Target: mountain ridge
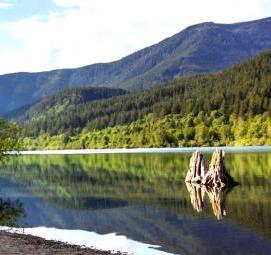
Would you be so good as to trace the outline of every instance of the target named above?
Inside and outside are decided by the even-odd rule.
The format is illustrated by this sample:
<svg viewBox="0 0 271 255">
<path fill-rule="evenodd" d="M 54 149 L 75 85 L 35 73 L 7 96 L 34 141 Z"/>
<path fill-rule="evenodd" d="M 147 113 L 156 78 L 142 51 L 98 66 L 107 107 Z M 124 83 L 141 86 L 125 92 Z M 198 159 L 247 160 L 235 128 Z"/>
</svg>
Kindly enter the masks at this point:
<svg viewBox="0 0 271 255">
<path fill-rule="evenodd" d="M 206 22 L 190 26 L 178 33 L 165 39 L 158 43 L 138 51 L 120 59 L 109 63 L 99 63 L 72 69 L 63 69 L 34 73 L 23 72 L 3 75 L 0 76 L 0 108 L 2 113 L 15 109 L 27 104 L 30 104 L 54 92 L 63 88 L 80 87 L 117 87 L 136 91 L 148 88 L 159 84 L 168 82 L 179 76 L 185 76 L 193 74 L 217 71 L 241 62 L 260 52 L 271 48 L 271 18 L 260 19 L 260 20 L 229 24 L 219 24 L 211 22 Z"/>
<path fill-rule="evenodd" d="M 79 133 L 85 128 L 90 131 L 99 130 L 120 125 L 124 125 L 129 124 L 135 121 L 140 121 L 151 113 L 159 119 L 170 114 L 178 114 L 185 119 L 187 115 L 195 116 L 201 112 L 209 116 L 214 111 L 219 112 L 218 117 L 223 114 L 225 122 L 229 122 L 229 116 L 234 114 L 244 118 L 265 113 L 271 114 L 271 103 L 270 99 L 271 95 L 270 83 L 271 61 L 271 49 L 258 55 L 242 63 L 216 73 L 206 74 L 200 74 L 189 77 L 183 77 L 177 78 L 170 83 L 155 87 L 136 93 L 127 93 L 117 97 L 113 97 L 83 104 L 78 104 L 71 108 L 67 108 L 63 110 L 64 114 L 57 111 L 45 112 L 42 118 L 37 119 L 27 112 L 20 116 L 19 123 L 25 131 L 26 136 L 36 136 L 45 133 L 52 135 L 58 135 L 62 133 Z"/>
</svg>

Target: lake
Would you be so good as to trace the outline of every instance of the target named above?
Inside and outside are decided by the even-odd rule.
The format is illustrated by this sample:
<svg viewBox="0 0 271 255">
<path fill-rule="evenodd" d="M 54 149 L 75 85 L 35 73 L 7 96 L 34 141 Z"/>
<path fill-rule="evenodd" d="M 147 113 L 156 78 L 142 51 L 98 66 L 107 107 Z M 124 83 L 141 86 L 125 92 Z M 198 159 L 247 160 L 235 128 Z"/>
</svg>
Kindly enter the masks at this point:
<svg viewBox="0 0 271 255">
<path fill-rule="evenodd" d="M 0 224 L 4 226 L 25 227 L 25 232 L 53 239 L 57 239 L 99 248 L 126 251 L 137 254 L 271 254 L 271 150 L 246 150 L 246 152 L 230 151 L 226 154 L 225 164 L 228 171 L 240 185 L 228 190 L 205 190 L 199 187 L 187 186 L 184 182 L 189 163 L 191 152 L 154 153 L 88 154 L 66 155 L 28 155 L 12 156 L 11 160 L 0 166 L 0 174 L 1 215 Z M 206 160 L 210 159 L 209 150 L 206 154 Z"/>
</svg>

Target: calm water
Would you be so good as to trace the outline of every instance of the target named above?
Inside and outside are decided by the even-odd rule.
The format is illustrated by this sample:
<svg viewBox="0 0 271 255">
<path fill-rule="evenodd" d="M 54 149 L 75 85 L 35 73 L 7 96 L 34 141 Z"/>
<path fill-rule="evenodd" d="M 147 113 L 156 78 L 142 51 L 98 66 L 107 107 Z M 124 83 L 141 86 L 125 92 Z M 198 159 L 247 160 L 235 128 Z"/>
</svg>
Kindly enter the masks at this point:
<svg viewBox="0 0 271 255">
<path fill-rule="evenodd" d="M 85 230 L 93 235 L 100 234 L 112 234 L 107 236 L 107 243 L 112 235 L 116 237 L 125 237 L 139 244 L 145 243 L 159 247 L 156 254 L 160 254 L 159 250 L 169 253 L 184 254 L 271 254 L 271 152 L 228 153 L 226 159 L 226 167 L 233 177 L 242 184 L 230 190 L 204 190 L 197 187 L 187 187 L 183 181 L 188 167 L 190 153 L 138 154 L 63 155 L 28 155 L 13 157 L 11 161 L 0 167 L 0 209 L 0 225 L 4 226 L 9 225 L 29 227 L 53 227 L 58 229 L 75 230 Z M 147 254 L 137 245 L 134 249 L 126 248 L 139 254 Z M 154 250 L 149 250 L 148 254 L 155 254 Z M 90 243 L 92 237 L 87 237 Z M 116 243 L 121 247 L 121 241 Z"/>
</svg>

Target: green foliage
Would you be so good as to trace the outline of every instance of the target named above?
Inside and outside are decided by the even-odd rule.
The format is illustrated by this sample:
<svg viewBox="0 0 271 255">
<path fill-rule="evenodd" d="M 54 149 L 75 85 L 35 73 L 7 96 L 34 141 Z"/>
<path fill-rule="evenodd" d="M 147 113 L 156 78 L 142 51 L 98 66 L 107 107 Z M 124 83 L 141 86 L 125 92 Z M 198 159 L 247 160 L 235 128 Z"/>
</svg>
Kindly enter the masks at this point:
<svg viewBox="0 0 271 255">
<path fill-rule="evenodd" d="M 231 115 L 228 121 L 224 122 L 222 116 L 216 111 L 212 111 L 210 115 L 203 115 L 202 112 L 195 116 L 195 121 L 191 122 L 191 117 L 183 117 L 179 114 L 170 115 L 158 120 L 151 115 L 143 119 L 127 125 L 111 127 L 98 131 L 93 131 L 89 132 L 85 131 L 78 135 L 72 136 L 68 136 L 67 134 L 54 136 L 44 135 L 34 138 L 25 138 L 23 141 L 25 147 L 29 149 L 71 149 L 94 148 L 117 148 L 121 147 L 125 148 L 142 147 L 172 147 L 195 146 L 213 146 L 236 145 L 271 145 L 271 118 L 267 114 L 258 115 L 249 117 L 245 120 L 235 115 Z"/>
<path fill-rule="evenodd" d="M 9 124 L 5 123 L 1 118 L 0 121 L 0 159 L 1 159 L 5 156 L 5 152 L 7 151 L 11 151 L 18 150 L 21 148 L 19 141 L 19 131 L 18 127 L 14 124 L 13 123 Z"/>
<path fill-rule="evenodd" d="M 133 122 L 142 120 L 149 114 L 153 114 L 154 118 L 153 123 L 157 119 L 162 119 L 171 114 L 176 114 L 177 109 L 180 118 L 187 119 L 180 135 L 184 135 L 184 140 L 195 140 L 195 136 L 198 136 L 194 127 L 196 121 L 198 123 L 204 121 L 208 128 L 208 132 L 207 136 L 213 141 L 221 141 L 220 135 L 225 136 L 229 135 L 229 123 L 231 116 L 238 116 L 247 123 L 251 117 L 266 113 L 270 117 L 271 103 L 271 79 L 270 75 L 271 69 L 271 50 L 246 62 L 219 73 L 202 75 L 177 79 L 168 85 L 161 86 L 138 93 L 133 93 L 107 99 L 73 105 L 73 107 L 67 107 L 64 112 L 55 110 L 46 114 L 46 118 L 32 118 L 30 122 L 28 118 L 22 120 L 21 124 L 24 128 L 23 136 L 38 136 L 44 133 L 51 135 L 57 135 L 65 133 L 73 136 L 82 132 L 85 128 L 89 131 L 95 131 L 119 125 L 127 125 Z M 260 137 L 267 127 L 258 127 L 254 126 L 255 131 Z M 165 144 L 172 139 L 161 134 L 160 138 L 165 140 Z M 206 133 L 205 127 L 201 127 L 202 130 L 197 131 Z M 208 117 L 209 123 L 202 119 Z M 217 128 L 211 128 L 210 122 Z M 174 125 L 169 128 L 175 129 Z M 219 129 L 223 126 L 223 130 Z"/>
<path fill-rule="evenodd" d="M 128 92 L 122 89 L 116 89 L 106 88 L 100 87 L 102 88 L 77 88 L 63 89 L 51 95 L 44 98 L 37 103 L 32 105 L 29 105 L 24 107 L 5 114 L 5 119 L 15 119 L 18 121 L 22 120 L 27 121 L 34 119 L 35 120 L 45 119 L 48 115 L 56 114 L 63 115 L 66 111 L 73 110 L 76 104 L 78 105 L 92 101 L 99 100 L 125 94 Z"/>
</svg>

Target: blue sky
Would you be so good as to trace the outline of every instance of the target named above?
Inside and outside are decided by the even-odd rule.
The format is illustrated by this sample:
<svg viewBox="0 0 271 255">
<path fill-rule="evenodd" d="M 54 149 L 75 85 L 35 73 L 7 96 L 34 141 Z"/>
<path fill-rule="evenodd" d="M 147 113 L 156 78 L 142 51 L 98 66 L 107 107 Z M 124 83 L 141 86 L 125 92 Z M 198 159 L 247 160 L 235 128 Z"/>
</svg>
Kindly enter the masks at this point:
<svg viewBox="0 0 271 255">
<path fill-rule="evenodd" d="M 211 21 L 222 23 L 230 23 L 258 19 L 271 16 L 271 0 L 265 0 L 159 0 L 37 0 L 0 0 L 0 74 L 21 71 L 39 71 L 70 67 L 76 67 L 98 62 L 109 62 L 120 58 L 135 51 L 155 43 L 180 31 L 186 27 L 200 22 Z"/>
<path fill-rule="evenodd" d="M 55 5 L 53 1 L 45 0 L 10 0 L 2 1 L 0 0 L 0 24 L 8 24 L 14 22 L 31 17 L 37 15 L 44 19 L 48 18 L 49 13 L 53 11 L 61 11 L 62 9 Z M 14 38 L 8 29 L 0 29 L 0 53 L 9 51 L 17 51 L 23 49 L 23 46 L 19 41 Z"/>
<path fill-rule="evenodd" d="M 15 0 L 11 1 L 7 0 L 8 1 L 0 1 L 0 3 L 6 3 L 8 7 L 0 9 L 0 23 L 4 23 L 16 21 L 25 18 L 35 15 L 42 15 L 46 17 L 51 11 L 54 11 L 61 10 L 61 8 L 55 5 L 53 1 L 45 0 Z"/>
</svg>

